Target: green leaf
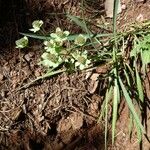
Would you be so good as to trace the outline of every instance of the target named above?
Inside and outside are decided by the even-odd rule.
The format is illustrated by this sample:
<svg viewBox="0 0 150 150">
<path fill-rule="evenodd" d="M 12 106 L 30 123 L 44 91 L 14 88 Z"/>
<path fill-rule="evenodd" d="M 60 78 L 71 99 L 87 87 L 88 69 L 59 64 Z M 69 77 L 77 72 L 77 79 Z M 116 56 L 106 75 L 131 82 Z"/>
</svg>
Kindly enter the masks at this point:
<svg viewBox="0 0 150 150">
<path fill-rule="evenodd" d="M 74 22 L 80 27 L 81 27 L 82 30 L 86 32 L 86 26 L 84 22 L 81 22 L 83 21 L 79 18 L 75 16 L 69 15 L 66 16 L 69 18 Z"/>
<path fill-rule="evenodd" d="M 127 69 L 122 70 L 124 71 L 125 76 L 127 80 L 128 85 L 131 86 L 130 81 L 129 75 L 128 74 L 126 70 Z"/>
<path fill-rule="evenodd" d="M 119 3 L 119 0 L 114 0 L 114 4 L 113 15 L 113 32 L 114 36 L 116 36 L 116 32 L 117 22 L 117 16 Z"/>
<path fill-rule="evenodd" d="M 137 66 L 135 66 L 136 76 L 136 83 L 138 92 L 139 98 L 143 103 L 144 101 L 144 97 L 143 88 L 140 76 L 139 75 L 137 68 Z"/>
<path fill-rule="evenodd" d="M 145 50 L 142 52 L 141 53 L 142 61 L 142 65 L 146 67 L 147 67 L 147 66 L 150 62 L 150 48 L 149 46 L 149 50 Z"/>
<path fill-rule="evenodd" d="M 135 83 L 135 76 L 133 71 L 127 62 L 126 64 L 125 62 L 125 66 L 126 65 L 128 69 L 130 74 L 131 74 L 132 79 L 132 83 Z"/>
<path fill-rule="evenodd" d="M 36 39 L 43 40 L 49 40 L 53 38 L 49 36 L 51 35 L 41 35 L 30 33 L 21 33 L 20 31 L 21 36 L 22 35 Z M 112 33 L 107 33 L 109 34 L 96 34 L 98 35 L 90 34 L 91 35 L 87 34 L 81 34 L 88 39 L 94 37 L 107 37 L 112 36 Z M 76 37 L 80 35 L 78 34 L 74 34 L 76 35 L 70 35 L 66 38 L 70 41 L 76 40 L 75 39 Z"/>
<path fill-rule="evenodd" d="M 145 133 L 145 131 L 143 125 L 142 125 L 140 120 L 138 116 L 136 111 L 135 110 L 134 106 L 130 97 L 122 81 L 120 77 L 119 78 L 119 82 L 124 95 L 125 99 L 132 114 L 136 124 L 134 124 L 138 127 L 137 128 L 138 135 L 141 135 L 141 132 Z M 143 137 L 139 137 L 140 142 L 142 138 Z"/>
<path fill-rule="evenodd" d="M 106 100 L 105 104 L 105 108 L 104 106 L 105 112 L 105 149 L 107 149 L 107 140 L 108 126 L 108 103 L 110 100 L 111 98 L 112 100 L 113 87 L 112 86 L 108 89 L 107 89 L 105 97 L 105 102 Z"/>
<path fill-rule="evenodd" d="M 120 91 L 119 93 L 119 88 L 117 79 L 115 79 L 114 91 L 113 89 L 114 93 L 112 94 L 114 95 L 113 102 L 113 108 L 112 123 L 112 144 L 114 144 L 115 135 L 115 131 L 117 118 L 118 107 L 118 103 L 120 100 L 120 95 L 119 97 L 120 93 L 119 95 Z"/>
<path fill-rule="evenodd" d="M 112 86 L 108 89 L 107 89 L 104 101 L 101 108 L 102 108 L 100 115 L 98 119 L 98 122 L 100 122 L 104 116 L 104 113 L 106 116 L 106 110 L 108 105 L 107 105 L 110 100 L 112 99 L 113 95 L 113 87 Z"/>
<path fill-rule="evenodd" d="M 133 116 L 131 112 L 130 112 L 129 116 L 130 118 L 129 122 L 130 120 L 129 125 L 129 132 L 130 138 L 131 140 L 131 136 L 133 127 Z"/>
</svg>

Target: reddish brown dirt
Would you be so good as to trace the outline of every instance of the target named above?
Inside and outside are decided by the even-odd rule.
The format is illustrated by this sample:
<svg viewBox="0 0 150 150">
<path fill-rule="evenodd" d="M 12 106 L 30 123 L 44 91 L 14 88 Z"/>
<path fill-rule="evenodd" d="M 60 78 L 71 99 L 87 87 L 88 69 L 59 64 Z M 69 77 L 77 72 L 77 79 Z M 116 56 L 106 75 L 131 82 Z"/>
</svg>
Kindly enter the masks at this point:
<svg viewBox="0 0 150 150">
<path fill-rule="evenodd" d="M 67 11 L 73 15 L 81 15 L 79 0 L 72 1 L 40 0 L 39 1 L 31 0 L 26 7 L 21 6 L 20 10 L 14 12 L 13 15 L 15 15 L 12 20 L 9 20 L 9 16 L 4 22 L 4 26 L 0 28 L 1 38 L 4 33 L 7 38 L 3 38 L 0 51 L 0 144 L 0 149 L 8 149 L 43 150 L 64 150 L 104 150 L 104 124 L 96 124 L 96 123 L 101 107 L 103 96 L 104 96 L 97 84 L 93 77 L 86 78 L 87 74 L 85 72 L 69 74 L 63 73 L 48 79 L 40 81 L 25 89 L 18 91 L 15 90 L 44 73 L 44 69 L 37 65 L 42 51 L 39 45 L 33 41 L 31 47 L 20 51 L 14 48 L 14 41 L 18 35 L 18 31 L 25 32 L 31 24 L 32 20 L 37 19 L 43 19 L 45 22 L 45 30 L 49 32 L 55 29 L 56 26 L 60 26 L 74 33 L 82 32 L 81 29 L 72 23 L 62 14 L 55 14 Z M 122 109 L 117 125 L 117 130 L 116 141 L 114 147 L 111 146 L 111 130 L 109 134 L 108 145 L 109 149 L 120 150 L 135 150 L 140 149 L 136 134 L 133 129 L 133 135 L 131 141 L 128 135 L 128 110 L 126 105 L 122 104 Z M 150 0 L 143 4 L 144 3 L 137 3 L 129 0 L 122 2 L 126 5 L 126 9 L 121 12 L 118 21 L 119 29 L 125 30 L 130 25 L 127 25 L 136 21 L 142 21 L 137 19 L 139 15 L 143 15 L 143 20 L 150 19 Z M 94 7 L 90 7 L 86 5 L 86 11 L 85 15 L 94 20 L 99 20 L 104 12 Z M 148 77 L 145 82 L 147 97 L 150 101 L 150 87 Z M 146 138 L 143 136 L 143 150 L 150 150 L 150 145 Z M 147 109 L 147 127 L 148 137 L 150 134 L 150 113 Z M 106 68 L 97 68 L 99 74 L 106 72 Z M 95 31 L 102 32 L 100 28 Z M 102 88 L 103 81 L 99 83 Z M 16 2 L 14 6 L 18 7 Z M 10 10 L 14 10 L 10 6 Z M 96 9 L 98 11 L 92 11 Z M 22 14 L 25 18 L 23 19 Z"/>
</svg>

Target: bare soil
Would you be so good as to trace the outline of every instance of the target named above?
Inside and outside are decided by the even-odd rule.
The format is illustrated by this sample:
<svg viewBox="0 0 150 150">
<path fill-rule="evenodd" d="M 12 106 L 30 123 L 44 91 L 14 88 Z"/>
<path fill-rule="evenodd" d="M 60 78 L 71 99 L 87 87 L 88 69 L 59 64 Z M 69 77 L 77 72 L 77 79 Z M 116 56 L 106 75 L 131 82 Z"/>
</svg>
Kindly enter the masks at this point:
<svg viewBox="0 0 150 150">
<path fill-rule="evenodd" d="M 97 67 L 87 79 L 87 72 L 63 73 L 40 81 L 29 87 L 18 91 L 17 89 L 41 75 L 44 74 L 44 69 L 37 65 L 39 61 L 42 50 L 40 42 L 30 41 L 32 46 L 24 50 L 15 49 L 14 41 L 20 37 L 18 32 L 27 32 L 31 24 L 34 19 L 41 19 L 45 22 L 44 26 L 45 32 L 49 33 L 59 26 L 70 31 L 72 33 L 79 33 L 83 31 L 80 28 L 65 17 L 63 13 L 68 12 L 72 15 L 78 15 L 82 16 L 80 0 L 37 0 L 39 1 L 31 0 L 26 4 L 24 0 L 16 1 L 10 0 L 9 3 L 2 2 L 2 7 L 0 17 L 3 21 L 0 28 L 0 149 L 5 150 L 13 149 L 20 150 L 22 149 L 27 150 L 79 150 L 104 150 L 104 122 L 97 124 L 97 121 L 104 95 L 103 89 L 105 88 L 104 79 L 100 79 L 98 82 L 94 79 L 98 76 L 107 71 L 105 67 Z M 145 121 L 147 125 L 147 138 L 143 137 L 143 141 L 140 146 L 138 142 L 136 133 L 134 130 L 130 139 L 128 132 L 129 111 L 125 103 L 123 101 L 117 124 L 117 131 L 116 140 L 114 146 L 111 145 L 111 119 L 110 122 L 110 131 L 108 137 L 108 149 L 113 150 L 136 150 L 141 149 L 146 150 L 150 150 L 150 144 L 148 138 L 150 135 L 150 111 L 147 107 L 144 114 L 148 117 Z M 130 24 L 150 19 L 150 1 L 148 0 L 145 3 L 132 0 L 122 0 L 123 9 L 118 18 L 118 24 L 119 30 L 125 30 L 130 27 Z M 101 19 L 101 15 L 105 16 L 103 4 L 102 2 L 97 1 L 97 5 L 89 5 L 89 2 L 85 6 L 84 16 L 96 22 Z M 150 72 L 144 82 L 147 98 L 150 102 Z M 102 33 L 103 31 L 94 27 L 93 30 L 96 32 Z M 5 13 L 7 14 L 5 18 Z"/>
</svg>

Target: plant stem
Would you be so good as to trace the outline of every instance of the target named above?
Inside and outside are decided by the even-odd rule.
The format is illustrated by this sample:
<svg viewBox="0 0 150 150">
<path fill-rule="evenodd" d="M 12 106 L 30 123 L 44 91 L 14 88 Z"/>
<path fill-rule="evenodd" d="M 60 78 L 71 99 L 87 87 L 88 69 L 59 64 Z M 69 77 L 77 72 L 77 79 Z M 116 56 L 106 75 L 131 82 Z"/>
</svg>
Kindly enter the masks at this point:
<svg viewBox="0 0 150 150">
<path fill-rule="evenodd" d="M 50 77 L 54 75 L 59 74 L 66 71 L 66 69 L 62 69 L 64 70 L 59 70 L 51 72 L 49 72 L 42 76 L 37 77 L 36 79 L 31 81 L 23 86 L 17 89 L 16 91 L 21 91 L 19 90 L 25 89 L 32 85 L 36 82 L 43 79 Z"/>
</svg>

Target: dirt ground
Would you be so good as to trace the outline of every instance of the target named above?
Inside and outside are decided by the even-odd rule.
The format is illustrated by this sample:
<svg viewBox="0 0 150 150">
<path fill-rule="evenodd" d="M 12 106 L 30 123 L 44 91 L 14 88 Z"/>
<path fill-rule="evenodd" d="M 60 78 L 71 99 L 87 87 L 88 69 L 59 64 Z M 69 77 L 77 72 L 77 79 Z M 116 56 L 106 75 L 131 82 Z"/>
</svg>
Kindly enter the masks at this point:
<svg viewBox="0 0 150 150">
<path fill-rule="evenodd" d="M 18 1 L 10 0 L 6 3 L 2 2 L 1 6 L 4 6 L 1 9 L 0 18 L 2 21 L 0 28 L 0 149 L 5 150 L 13 149 L 20 150 L 93 150 L 104 150 L 104 122 L 97 124 L 98 115 L 101 110 L 101 106 L 104 95 L 103 88 L 104 79 L 100 79 L 98 82 L 93 79 L 95 75 L 100 76 L 104 69 L 99 67 L 92 71 L 92 75 L 87 79 L 87 72 L 78 72 L 71 74 L 67 73 L 63 73 L 48 79 L 42 80 L 31 86 L 21 90 L 16 90 L 20 87 L 41 75 L 44 73 L 44 69 L 37 65 L 42 52 L 42 48 L 40 42 L 31 41 L 31 47 L 23 50 L 19 50 L 15 48 L 15 40 L 20 37 L 19 32 L 28 32 L 32 22 L 35 19 L 41 19 L 45 22 L 44 26 L 45 32 L 51 32 L 58 26 L 68 30 L 72 33 L 79 33 L 83 31 L 68 19 L 67 19 L 63 13 L 68 12 L 72 15 L 77 16 L 81 14 L 80 0 L 40 0 Z M 111 126 L 108 138 L 108 149 L 113 150 L 136 150 L 141 149 L 146 150 L 150 150 L 150 144 L 148 138 L 143 137 L 143 141 L 141 145 L 138 144 L 136 133 L 133 131 L 131 140 L 128 134 L 128 115 L 129 113 L 126 104 L 122 103 L 122 110 L 120 111 L 119 118 L 117 122 L 117 129 L 116 140 L 114 146 L 111 145 Z M 132 23 L 150 19 L 150 1 L 143 2 L 139 2 L 135 0 L 122 0 L 122 11 L 118 18 L 118 24 L 119 30 L 126 30 Z M 103 4 L 97 1 L 98 5 L 94 5 L 87 3 L 85 7 L 85 16 L 97 23 L 101 18 L 101 14 L 105 16 Z M 148 77 L 145 81 L 146 92 L 148 100 L 150 101 L 150 71 Z M 148 108 L 145 113 L 147 116 L 147 120 L 146 120 L 148 137 L 150 137 L 150 111 Z M 104 32 L 100 29 L 97 29 L 96 32 Z"/>
</svg>

